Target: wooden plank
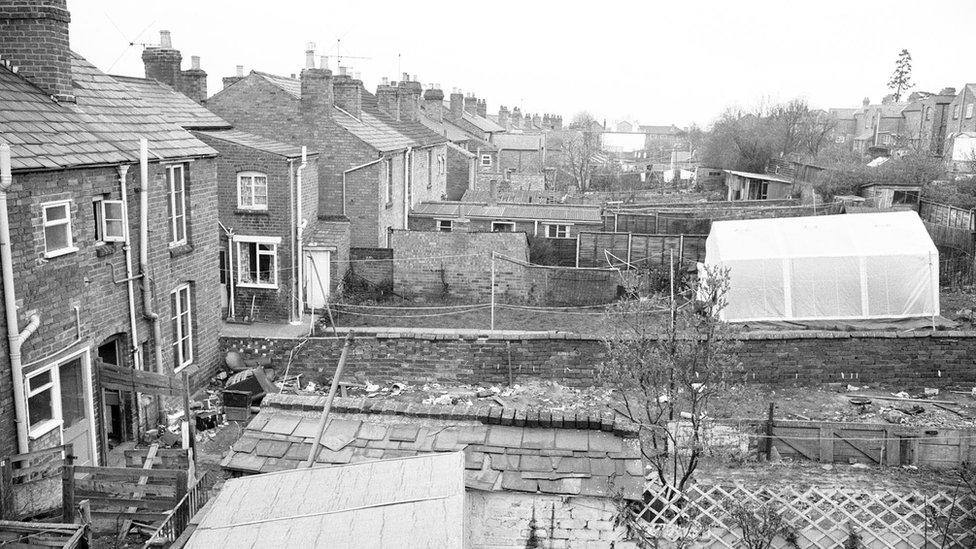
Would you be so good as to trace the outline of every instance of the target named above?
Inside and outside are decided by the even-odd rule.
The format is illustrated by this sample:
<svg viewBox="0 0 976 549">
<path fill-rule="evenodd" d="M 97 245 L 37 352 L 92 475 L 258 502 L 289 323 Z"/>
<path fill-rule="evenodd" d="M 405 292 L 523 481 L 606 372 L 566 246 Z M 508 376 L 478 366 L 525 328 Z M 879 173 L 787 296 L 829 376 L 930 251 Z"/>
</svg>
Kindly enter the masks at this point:
<svg viewBox="0 0 976 549">
<path fill-rule="evenodd" d="M 143 476 L 148 476 L 152 478 L 177 478 L 183 471 L 171 469 L 155 469 L 149 470 L 128 468 L 106 467 L 82 466 L 75 466 L 76 474 L 90 474 L 98 480 L 112 479 L 129 480 L 137 480 Z"/>
<path fill-rule="evenodd" d="M 76 480 L 76 486 L 75 490 L 77 499 L 81 500 L 86 498 L 107 496 L 118 497 L 131 497 L 141 499 L 163 500 L 175 502 L 176 487 L 172 484 L 164 485 L 148 485 L 141 487 L 136 487 L 125 489 L 114 489 L 110 486 L 102 484 L 97 487 L 92 487 L 84 484 L 82 480 Z"/>
<path fill-rule="evenodd" d="M 876 464 L 880 464 L 880 456 L 876 457 L 872 456 L 869 449 L 865 450 L 865 448 L 857 444 L 853 441 L 846 438 L 838 432 L 834 431 L 834 437 L 838 440 L 843 441 Z"/>
<path fill-rule="evenodd" d="M 94 510 L 105 511 L 119 507 L 127 507 L 124 511 L 118 508 L 118 512 L 125 512 L 145 510 L 158 511 L 169 511 L 175 506 L 176 502 L 174 499 L 154 499 L 132 498 L 123 498 L 105 495 L 96 497 L 89 496 L 85 498 L 92 503 Z"/>
<path fill-rule="evenodd" d="M 832 463 L 834 459 L 833 452 L 833 428 L 821 427 L 819 430 L 819 461 L 825 463 Z"/>
<path fill-rule="evenodd" d="M 146 460 L 143 466 L 143 470 L 148 470 L 152 468 L 155 457 L 158 450 L 159 449 L 158 444 L 152 444 L 147 453 Z M 127 519 L 122 524 L 119 531 L 117 540 L 122 541 L 126 537 L 131 526 L 131 520 Z M 140 477 L 137 484 L 141 486 L 146 485 L 149 479 L 148 475 Z M 127 512 L 134 512 L 138 510 L 139 507 L 131 506 L 127 508 Z M 186 417 L 187 421 L 189 421 L 189 416 Z"/>
<path fill-rule="evenodd" d="M 123 518 L 128 521 L 137 520 L 154 522 L 164 519 L 168 514 L 168 512 L 156 512 L 142 511 L 128 512 L 94 511 L 91 512 L 93 519 L 102 519 L 107 518 L 115 520 L 119 518 Z"/>
</svg>

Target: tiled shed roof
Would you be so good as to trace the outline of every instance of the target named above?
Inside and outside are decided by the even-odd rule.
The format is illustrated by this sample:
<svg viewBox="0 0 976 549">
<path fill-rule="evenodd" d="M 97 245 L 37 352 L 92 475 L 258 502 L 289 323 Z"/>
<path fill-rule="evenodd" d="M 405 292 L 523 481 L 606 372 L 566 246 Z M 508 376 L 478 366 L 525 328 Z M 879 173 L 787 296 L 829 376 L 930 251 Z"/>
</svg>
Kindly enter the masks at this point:
<svg viewBox="0 0 976 549">
<path fill-rule="evenodd" d="M 170 122 L 187 129 L 206 129 L 231 128 L 230 124 L 188 97 L 165 84 L 151 79 L 111 75 L 112 78 L 122 83 L 149 106 Z"/>
<path fill-rule="evenodd" d="M 337 465 L 353 462 L 413 456 L 424 453 L 464 451 L 465 457 L 465 485 L 470 489 L 490 491 L 500 490 L 603 497 L 620 488 L 627 498 L 640 499 L 643 489 L 644 464 L 641 458 L 636 425 L 609 411 L 600 414 L 540 409 L 526 410 L 485 405 L 439 406 L 336 397 L 328 426 L 323 436 L 317 463 Z M 258 415 L 250 423 L 220 465 L 226 469 L 246 473 L 260 473 L 297 468 L 306 458 L 313 442 L 325 397 L 268 394 Z"/>
<path fill-rule="evenodd" d="M 324 216 L 314 220 L 309 227 L 305 229 L 303 238 L 305 246 L 336 247 L 340 247 L 345 240 L 348 239 L 350 222 L 348 218 L 339 216 L 334 216 L 330 217 Z"/>
<path fill-rule="evenodd" d="M 490 205 L 483 203 L 445 202 L 426 202 L 415 205 L 411 214 L 426 217 L 458 217 L 460 208 L 461 216 L 466 217 L 499 219 L 515 219 L 601 223 L 600 206 L 592 205 L 536 204 L 499 203 L 496 205 Z"/>
<path fill-rule="evenodd" d="M 200 134 L 204 136 L 225 141 L 260 151 L 266 152 L 289 158 L 301 158 L 301 146 L 284 143 L 238 130 L 234 129 L 225 129 L 227 130 L 205 131 L 196 131 L 195 134 Z M 307 155 L 311 156 L 318 153 L 308 150 Z"/>
<path fill-rule="evenodd" d="M 76 103 L 59 103 L 21 77 L 0 65 L 0 137 L 11 145 L 13 171 L 22 171 L 106 165 L 138 161 L 139 137 L 145 137 L 150 141 L 150 159 L 180 158 L 216 155 L 215 151 L 178 126 L 167 121 L 151 106 L 135 95 L 126 86 L 101 72 L 76 53 L 71 60 Z"/>
</svg>

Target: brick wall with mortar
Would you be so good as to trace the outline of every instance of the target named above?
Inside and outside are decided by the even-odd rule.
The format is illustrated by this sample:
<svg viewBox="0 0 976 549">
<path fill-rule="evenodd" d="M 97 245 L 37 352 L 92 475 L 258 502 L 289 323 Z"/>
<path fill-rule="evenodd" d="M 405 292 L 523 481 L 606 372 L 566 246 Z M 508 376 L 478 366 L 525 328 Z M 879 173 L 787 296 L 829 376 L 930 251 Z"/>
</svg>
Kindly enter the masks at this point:
<svg viewBox="0 0 976 549">
<path fill-rule="evenodd" d="M 330 255 L 330 291 L 334 293 L 340 292 L 347 272 L 350 268 L 350 225 L 347 219 L 343 217 L 320 215 L 316 223 L 317 227 L 311 236 L 306 228 L 304 243 L 306 251 L 317 247 L 336 248 Z M 305 292 L 309 292 L 307 286 Z"/>
<path fill-rule="evenodd" d="M 393 288 L 393 250 L 389 248 L 350 248 L 350 267 L 355 279 L 367 282 L 374 287 Z"/>
<path fill-rule="evenodd" d="M 467 218 L 465 222 L 453 222 L 452 231 L 459 232 L 491 232 L 493 219 Z M 529 236 L 536 236 L 545 237 L 547 224 L 560 224 L 529 220 L 506 221 L 499 217 L 498 221 L 512 222 L 516 224 L 514 232 L 522 232 Z M 408 227 L 412 231 L 437 231 L 437 219 L 451 219 L 451 215 L 437 218 L 410 214 Z M 599 232 L 603 231 L 604 222 L 600 221 L 589 223 L 581 223 L 577 221 L 566 222 L 569 226 L 569 239 L 575 240 L 579 232 Z M 556 240 L 567 240 L 561 238 Z"/>
<path fill-rule="evenodd" d="M 624 548 L 626 532 L 620 528 L 615 528 L 613 522 L 617 512 L 613 502 L 607 498 L 584 497 L 560 497 L 547 495 L 510 492 L 484 492 L 469 490 L 465 493 L 466 516 L 466 538 L 472 548 L 526 548 L 531 533 L 541 541 L 543 547 L 555 549 L 577 548 L 598 549 Z M 534 521 L 534 532 L 530 525 Z"/>
<path fill-rule="evenodd" d="M 515 383 L 534 379 L 553 380 L 575 388 L 597 384 L 598 367 L 606 357 L 604 342 L 599 337 L 562 333 L 532 332 L 494 332 L 471 330 L 425 332 L 418 330 L 386 328 L 371 334 L 358 334 L 347 359 L 347 372 L 362 372 L 372 380 L 420 383 L 508 384 L 510 363 Z M 897 333 L 855 332 L 783 332 L 754 332 L 741 335 L 738 356 L 744 369 L 743 380 L 760 383 L 807 384 L 858 382 L 880 382 L 907 386 L 942 386 L 949 383 L 972 383 L 976 378 L 971 358 L 976 352 L 976 332 Z M 342 346 L 343 330 L 339 337 L 313 337 L 295 351 L 290 370 L 318 383 L 329 383 Z M 221 337 L 222 351 L 236 350 L 248 358 L 271 356 L 274 367 L 283 368 L 290 353 L 301 340 L 282 338 L 241 338 Z"/>
<path fill-rule="evenodd" d="M 66 7 L 66 0 L 3 0 L 0 4 L 0 46 L 4 59 L 19 67 L 18 73 L 49 94 L 56 95 L 72 95 L 72 89 L 69 42 L 69 29 L 70 15 Z"/>
<path fill-rule="evenodd" d="M 452 147 L 447 147 L 446 152 L 447 170 L 445 186 L 445 194 L 447 200 L 459 200 L 463 197 L 464 193 L 472 184 L 473 163 L 477 161 L 471 158 Z"/>
<path fill-rule="evenodd" d="M 251 314 L 253 303 L 254 319 L 265 321 L 287 320 L 293 299 L 294 280 L 291 207 L 292 193 L 290 189 L 292 162 L 296 169 L 301 159 L 290 161 L 285 157 L 232 143 L 196 132 L 195 136 L 217 150 L 221 155 L 216 159 L 218 188 L 218 210 L 220 223 L 237 236 L 264 236 L 281 238 L 281 242 L 277 247 L 278 285 L 276 289 L 254 288 L 235 286 L 235 309 L 238 317 Z M 268 193 L 268 208 L 264 210 L 238 209 L 238 174 L 242 172 L 259 172 L 267 175 Z M 302 218 L 311 224 L 317 218 L 318 188 L 317 156 L 309 157 L 302 175 Z M 228 274 L 237 279 L 240 260 L 238 246 L 231 251 L 235 261 Z M 224 229 L 217 227 L 221 248 L 226 251 L 230 245 Z"/>
<path fill-rule="evenodd" d="M 25 326 L 31 313 L 37 312 L 42 322 L 23 347 L 25 364 L 43 359 L 73 343 L 78 335 L 73 307 L 79 307 L 82 341 L 71 349 L 89 348 L 93 361 L 99 345 L 114 335 L 130 333 L 126 285 L 112 282 L 125 277 L 124 254 L 121 243 L 95 244 L 92 198 L 121 199 L 118 173 L 115 167 L 14 175 L 9 197 L 10 232 L 21 327 Z M 217 240 L 213 228 L 217 218 L 216 177 L 213 159 L 198 159 L 187 165 L 186 177 L 189 245 L 172 250 L 168 247 L 167 187 L 164 168 L 150 163 L 150 270 L 161 327 L 164 368 L 171 372 L 173 361 L 170 292 L 180 283 L 191 282 L 194 363 L 187 368 L 194 388 L 203 385 L 216 370 L 218 353 L 217 326 L 219 319 L 219 284 L 217 268 Z M 72 239 L 78 251 L 45 260 L 41 203 L 70 200 Z M 16 447 L 9 362 L 4 360 L 0 380 L 0 451 L 9 453 Z M 133 238 L 132 254 L 138 274 L 139 188 L 138 166 L 133 166 L 128 173 L 130 231 Z M 142 315 L 141 281 L 136 282 L 136 309 L 138 344 L 150 350 L 145 356 L 149 368 L 157 370 L 151 348 L 151 325 Z M 131 366 L 131 345 L 128 337 L 124 337 L 124 361 Z M 49 364 L 54 360 L 26 367 L 28 373 Z M 96 417 L 102 407 L 96 402 Z"/>
<path fill-rule="evenodd" d="M 392 238 L 394 253 L 393 279 L 395 293 L 404 296 L 445 296 L 482 302 L 490 299 L 491 285 L 492 252 L 527 261 L 528 257 L 528 245 L 525 236 L 520 233 L 490 233 L 394 231 Z M 525 292 L 525 278 L 519 266 L 508 262 L 495 261 L 495 291 L 500 295 L 522 296 Z"/>
</svg>

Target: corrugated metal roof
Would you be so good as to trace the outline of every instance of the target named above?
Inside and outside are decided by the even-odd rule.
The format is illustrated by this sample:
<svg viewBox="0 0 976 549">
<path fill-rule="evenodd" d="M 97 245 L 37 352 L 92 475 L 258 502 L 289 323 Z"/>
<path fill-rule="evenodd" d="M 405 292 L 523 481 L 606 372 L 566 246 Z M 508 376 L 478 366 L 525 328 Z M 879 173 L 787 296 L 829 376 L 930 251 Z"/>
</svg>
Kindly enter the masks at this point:
<svg viewBox="0 0 976 549">
<path fill-rule="evenodd" d="M 503 133 L 492 136 L 493 142 L 500 150 L 513 150 L 536 151 L 541 150 L 544 145 L 544 138 L 542 134 L 528 134 Z"/>
<path fill-rule="evenodd" d="M 228 129 L 224 130 L 212 130 L 208 131 L 200 130 L 195 131 L 194 133 L 243 146 L 257 150 L 274 154 L 289 158 L 297 158 L 301 157 L 301 147 L 294 145 L 284 143 L 235 129 Z M 317 154 L 315 151 L 308 151 L 308 155 Z"/>
<path fill-rule="evenodd" d="M 455 217 L 459 216 L 464 217 L 485 218 L 501 220 L 506 219 L 514 219 L 601 223 L 600 206 L 568 205 L 499 203 L 493 207 L 483 203 L 443 202 L 425 202 L 415 205 L 410 215 L 415 215 L 427 217 Z"/>
<path fill-rule="evenodd" d="M 230 124 L 188 97 L 163 83 L 150 79 L 113 75 L 112 78 L 122 83 L 168 121 L 188 129 L 207 129 L 230 128 Z"/>
<path fill-rule="evenodd" d="M 789 184 L 793 183 L 791 180 L 766 174 L 760 174 L 731 170 L 723 170 L 727 173 L 741 177 L 784 183 Z"/>
<path fill-rule="evenodd" d="M 209 549 L 214 547 L 303 549 L 309 547 L 352 548 L 367 547 L 429 547 L 459 549 L 463 546 L 465 514 L 463 472 L 464 458 L 460 451 L 329 467 L 304 468 L 228 480 L 219 494 L 208 505 L 200 522 L 185 546 L 189 549 Z"/>
<path fill-rule="evenodd" d="M 72 54 L 71 65 L 76 103 L 59 103 L 21 77 L 0 65 L 0 137 L 11 145 L 13 171 L 70 168 L 138 161 L 139 139 L 145 136 L 149 141 L 151 159 L 180 158 L 217 155 L 215 151 L 178 126 L 164 119 L 157 110 L 137 96 L 123 84 L 101 72 L 77 54 Z"/>
</svg>

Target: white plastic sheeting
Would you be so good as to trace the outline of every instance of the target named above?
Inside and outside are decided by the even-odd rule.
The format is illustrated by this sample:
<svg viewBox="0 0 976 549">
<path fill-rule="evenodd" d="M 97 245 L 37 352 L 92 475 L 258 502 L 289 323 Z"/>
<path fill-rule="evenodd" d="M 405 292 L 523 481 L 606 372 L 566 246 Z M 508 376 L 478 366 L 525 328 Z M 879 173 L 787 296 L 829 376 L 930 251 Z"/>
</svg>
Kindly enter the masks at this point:
<svg viewBox="0 0 976 549">
<path fill-rule="evenodd" d="M 728 304 L 720 316 L 727 321 L 830 320 L 931 317 L 939 315 L 939 270 L 938 252 L 921 220 L 914 211 L 728 221 L 715 221 L 706 242 L 706 265 L 728 267 L 730 274 Z"/>
</svg>

